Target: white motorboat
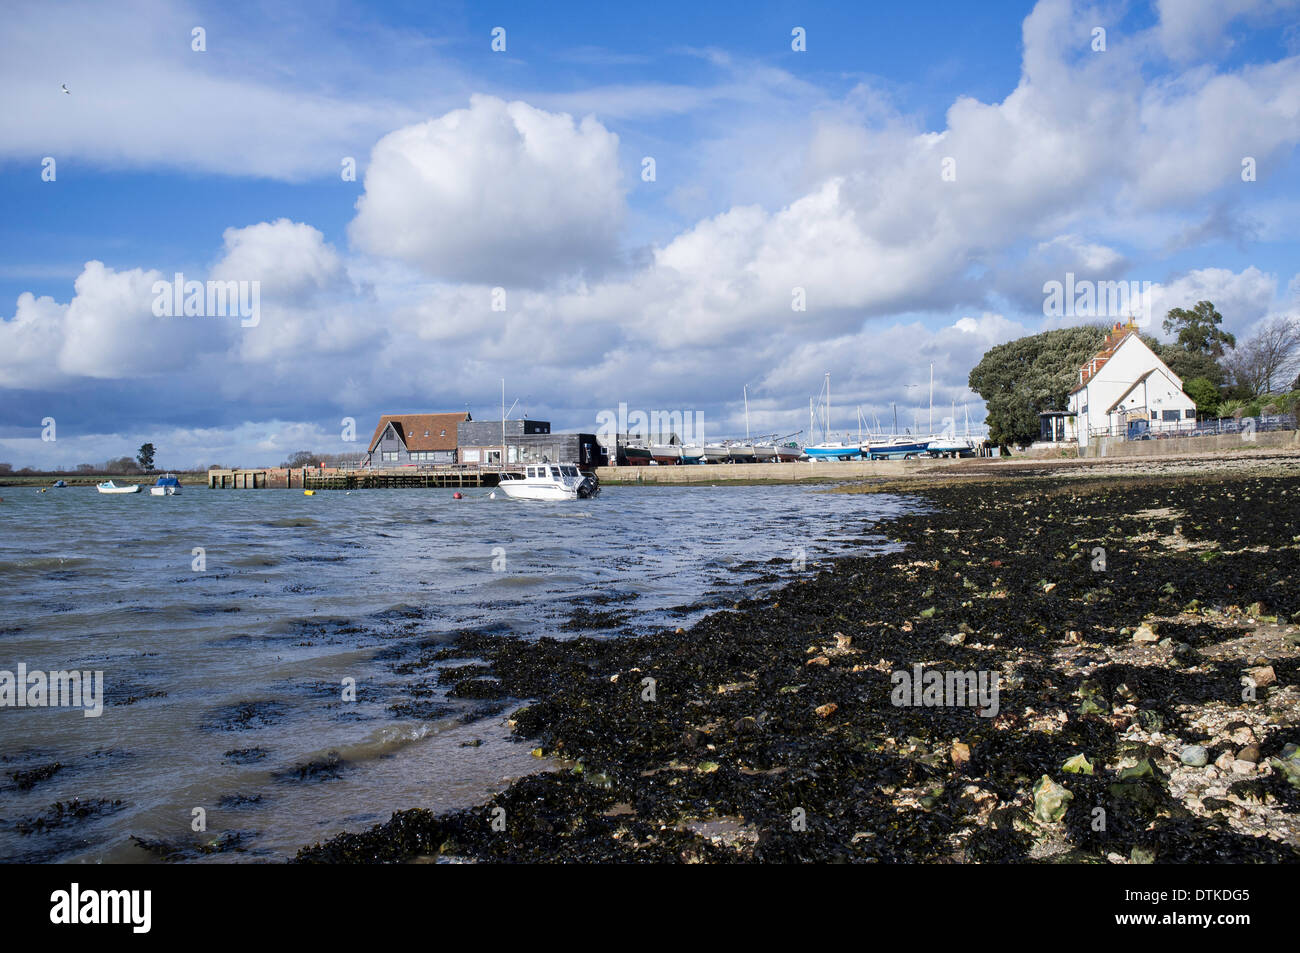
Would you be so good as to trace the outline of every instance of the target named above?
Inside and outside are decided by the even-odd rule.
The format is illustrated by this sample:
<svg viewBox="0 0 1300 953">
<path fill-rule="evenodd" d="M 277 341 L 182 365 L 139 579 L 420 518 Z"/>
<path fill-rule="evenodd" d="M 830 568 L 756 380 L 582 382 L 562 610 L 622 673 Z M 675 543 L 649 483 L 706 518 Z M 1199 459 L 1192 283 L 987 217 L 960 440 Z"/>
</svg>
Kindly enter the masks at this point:
<svg viewBox="0 0 1300 953">
<path fill-rule="evenodd" d="M 172 496 L 181 493 L 181 485 L 178 479 L 173 475 L 169 473 L 164 476 L 160 476 L 150 490 L 151 495 L 158 496 Z"/>
<path fill-rule="evenodd" d="M 98 492 L 102 494 L 132 494 L 141 492 L 141 486 L 137 484 L 118 486 L 111 480 L 96 485 Z"/>
<path fill-rule="evenodd" d="M 524 475 L 502 473 L 498 486 L 509 498 L 546 501 L 562 501 L 593 497 L 600 491 L 594 477 L 585 475 L 573 464 L 526 465 Z"/>
</svg>

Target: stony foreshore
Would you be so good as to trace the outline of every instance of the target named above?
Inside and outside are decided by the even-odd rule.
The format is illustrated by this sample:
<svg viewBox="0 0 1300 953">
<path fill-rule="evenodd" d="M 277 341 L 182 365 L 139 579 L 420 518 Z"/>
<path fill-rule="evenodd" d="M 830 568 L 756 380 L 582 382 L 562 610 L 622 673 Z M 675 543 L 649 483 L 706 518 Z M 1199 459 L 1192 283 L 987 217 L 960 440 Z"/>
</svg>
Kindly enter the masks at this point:
<svg viewBox="0 0 1300 953">
<path fill-rule="evenodd" d="M 298 853 L 303 862 L 520 861 L 1195 862 L 1300 862 L 1300 604 L 1295 568 L 1300 562 L 1300 475 L 1286 461 L 1194 472 L 1109 476 L 1008 474 L 998 481 L 950 480 L 906 487 L 927 510 L 875 527 L 904 546 L 896 553 L 814 567 L 780 590 L 714 614 L 687 631 L 535 642 L 472 633 L 425 659 L 459 695 L 529 700 L 513 717 L 513 730 L 553 769 L 514 782 L 482 806 L 441 815 L 411 809 L 366 832 L 343 834 Z M 901 705 L 900 688 L 917 671 L 996 676 L 997 696 L 940 705 Z"/>
</svg>

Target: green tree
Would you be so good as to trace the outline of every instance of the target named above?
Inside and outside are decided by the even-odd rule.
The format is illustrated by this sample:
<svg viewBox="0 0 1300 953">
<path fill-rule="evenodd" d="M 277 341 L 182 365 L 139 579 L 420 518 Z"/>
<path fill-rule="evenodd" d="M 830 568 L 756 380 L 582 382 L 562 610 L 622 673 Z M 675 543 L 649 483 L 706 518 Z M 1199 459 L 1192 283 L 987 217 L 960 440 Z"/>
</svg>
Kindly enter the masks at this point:
<svg viewBox="0 0 1300 953">
<path fill-rule="evenodd" d="M 1087 325 L 1058 329 L 1025 337 L 991 348 L 970 373 L 968 386 L 985 400 L 991 441 L 1004 447 L 1013 443 L 1028 443 L 1038 438 L 1040 430 L 1038 413 L 1049 410 L 1066 410 L 1069 393 L 1077 383 L 1079 368 L 1099 350 L 1107 334 L 1107 328 Z"/>
<path fill-rule="evenodd" d="M 1161 344 L 1148 339 L 1144 336 L 1144 340 L 1169 368 L 1182 379 L 1185 383 L 1198 378 L 1210 381 L 1215 387 L 1220 388 L 1226 383 L 1227 375 L 1220 361 L 1210 355 L 1187 351 L 1177 345 Z"/>
<path fill-rule="evenodd" d="M 1198 411 L 1203 415 L 1212 414 L 1217 407 L 1221 398 L 1220 389 L 1211 381 L 1205 378 L 1194 378 L 1184 383 L 1184 391 L 1195 403 Z"/>
<path fill-rule="evenodd" d="M 1192 310 L 1180 308 L 1171 309 L 1162 323 L 1166 333 L 1177 333 L 1177 345 L 1186 351 L 1218 358 L 1223 356 L 1225 347 L 1235 347 L 1235 336 L 1219 329 L 1223 318 L 1210 301 L 1199 301 Z"/>
<path fill-rule="evenodd" d="M 146 471 L 152 471 L 154 468 L 155 448 L 152 443 L 144 443 L 138 451 L 136 459 L 139 464 L 140 468 Z"/>
</svg>

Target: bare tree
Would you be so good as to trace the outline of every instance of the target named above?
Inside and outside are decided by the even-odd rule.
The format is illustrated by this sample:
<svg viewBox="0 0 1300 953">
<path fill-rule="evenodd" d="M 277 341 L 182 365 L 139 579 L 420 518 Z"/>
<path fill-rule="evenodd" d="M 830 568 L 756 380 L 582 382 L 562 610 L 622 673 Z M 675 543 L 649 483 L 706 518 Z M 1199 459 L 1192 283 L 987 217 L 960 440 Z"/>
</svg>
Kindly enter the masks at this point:
<svg viewBox="0 0 1300 953">
<path fill-rule="evenodd" d="M 1274 384 L 1285 384 L 1300 362 L 1300 320 L 1292 318 L 1276 318 L 1263 325 L 1260 331 L 1239 347 L 1226 354 L 1222 362 L 1236 384 L 1248 388 L 1255 397 L 1272 392 Z"/>
</svg>

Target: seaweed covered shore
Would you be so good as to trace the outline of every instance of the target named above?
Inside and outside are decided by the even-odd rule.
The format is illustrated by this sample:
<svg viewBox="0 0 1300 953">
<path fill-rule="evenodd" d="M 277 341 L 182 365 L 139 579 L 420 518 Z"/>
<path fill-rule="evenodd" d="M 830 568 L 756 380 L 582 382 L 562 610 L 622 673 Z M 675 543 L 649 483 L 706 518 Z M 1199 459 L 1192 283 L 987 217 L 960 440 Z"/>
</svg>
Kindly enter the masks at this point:
<svg viewBox="0 0 1300 953">
<path fill-rule="evenodd" d="M 517 780 L 482 806 L 440 815 L 414 808 L 362 833 L 346 833 L 298 852 L 299 862 L 398 862 L 419 860 L 681 862 L 1294 862 L 1300 860 L 1300 600 L 1295 581 L 1300 558 L 1300 475 L 1252 472 L 1187 477 L 1047 478 L 928 487 L 918 495 L 926 510 L 875 526 L 903 547 L 873 558 L 847 558 L 682 630 L 619 638 L 528 641 L 472 634 L 425 660 L 457 694 L 531 700 L 513 718 L 514 732 L 559 768 Z M 930 672 L 990 692 L 922 696 Z"/>
</svg>

